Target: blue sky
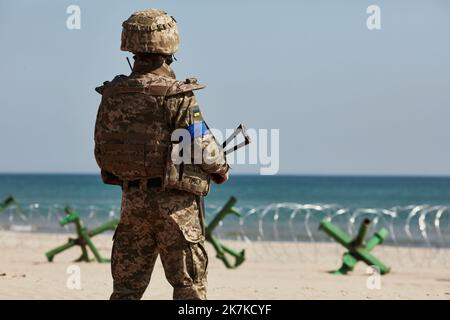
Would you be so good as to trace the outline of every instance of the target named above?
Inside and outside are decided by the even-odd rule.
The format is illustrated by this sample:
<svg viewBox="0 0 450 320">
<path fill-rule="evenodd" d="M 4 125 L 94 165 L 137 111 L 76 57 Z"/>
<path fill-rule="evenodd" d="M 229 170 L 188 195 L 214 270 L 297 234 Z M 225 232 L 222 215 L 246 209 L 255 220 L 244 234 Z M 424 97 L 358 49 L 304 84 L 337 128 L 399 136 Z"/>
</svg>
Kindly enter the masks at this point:
<svg viewBox="0 0 450 320">
<path fill-rule="evenodd" d="M 448 39 L 450 28 L 450 2 L 444 0 L 352 1 L 183 1 L 125 1 L 113 0 L 31 1 L 0 1 L 0 85 L 2 89 L 0 96 L 0 172 L 98 172 L 93 155 L 93 128 L 100 97 L 93 88 L 118 74 L 130 72 L 125 59 L 127 54 L 119 50 L 121 24 L 133 11 L 153 7 L 163 9 L 177 18 L 182 41 L 174 67 L 179 79 L 195 76 L 208 87 L 197 94 L 204 116 L 212 127 L 233 129 L 240 121 L 253 128 L 280 128 L 280 174 L 375 174 L 450 175 L 450 43 Z M 382 30 L 370 31 L 366 28 L 366 7 L 375 3 L 381 7 Z M 66 25 L 66 9 L 71 3 L 81 7 L 81 30 L 67 30 Z M 257 172 L 257 166 L 235 166 L 234 171 L 242 173 Z"/>
</svg>

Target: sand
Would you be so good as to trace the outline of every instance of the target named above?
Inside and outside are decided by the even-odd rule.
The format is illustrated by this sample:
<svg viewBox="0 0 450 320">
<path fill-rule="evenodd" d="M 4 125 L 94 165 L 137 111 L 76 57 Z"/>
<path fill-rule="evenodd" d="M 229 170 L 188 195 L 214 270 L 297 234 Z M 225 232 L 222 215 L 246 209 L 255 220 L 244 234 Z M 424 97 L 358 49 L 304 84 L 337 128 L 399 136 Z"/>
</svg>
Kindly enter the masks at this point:
<svg viewBox="0 0 450 320">
<path fill-rule="evenodd" d="M 213 248 L 208 245 L 208 251 L 210 256 L 209 271 L 209 299 L 450 299 L 450 250 L 444 249 L 398 248 L 385 246 L 374 249 L 374 254 L 392 267 L 392 273 L 381 277 L 371 276 L 366 273 L 367 266 L 360 262 L 354 272 L 346 276 L 336 276 L 327 272 L 338 268 L 343 251 L 336 243 L 276 243 L 272 242 L 246 243 L 238 241 L 226 241 L 229 246 L 238 249 L 246 248 L 247 259 L 239 268 L 232 270 L 226 269 L 220 260 L 216 259 Z M 55 257 L 54 263 L 47 262 L 44 253 L 48 250 L 65 242 L 70 234 L 20 233 L 0 230 L 0 299 L 107 299 L 111 293 L 112 283 L 109 263 L 77 263 L 71 262 L 81 254 L 79 248 L 74 248 Z M 159 258 L 150 284 L 143 299 L 171 299 L 172 289 L 165 279 Z M 110 235 L 102 235 L 95 238 L 95 243 L 104 255 L 108 257 L 112 244 Z M 80 272 L 80 289 L 73 280 L 73 270 Z"/>
</svg>

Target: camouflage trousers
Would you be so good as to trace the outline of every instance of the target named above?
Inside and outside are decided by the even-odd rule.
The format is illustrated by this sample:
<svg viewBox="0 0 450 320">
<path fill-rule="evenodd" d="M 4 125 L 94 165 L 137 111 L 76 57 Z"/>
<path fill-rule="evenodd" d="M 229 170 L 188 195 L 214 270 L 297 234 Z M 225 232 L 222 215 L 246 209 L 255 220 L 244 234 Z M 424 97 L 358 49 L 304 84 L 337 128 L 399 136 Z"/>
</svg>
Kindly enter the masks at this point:
<svg viewBox="0 0 450 320">
<path fill-rule="evenodd" d="M 112 253 L 111 265 L 113 280 L 113 292 L 110 299 L 140 299 L 148 286 L 156 260 L 159 253 L 166 277 L 173 288 L 173 299 L 206 299 L 207 271 L 208 258 L 204 245 L 204 231 L 203 218 L 200 213 L 196 196 L 187 192 L 171 189 L 134 187 L 136 188 L 124 188 L 122 196 L 122 205 L 120 222 L 115 232 Z"/>
</svg>

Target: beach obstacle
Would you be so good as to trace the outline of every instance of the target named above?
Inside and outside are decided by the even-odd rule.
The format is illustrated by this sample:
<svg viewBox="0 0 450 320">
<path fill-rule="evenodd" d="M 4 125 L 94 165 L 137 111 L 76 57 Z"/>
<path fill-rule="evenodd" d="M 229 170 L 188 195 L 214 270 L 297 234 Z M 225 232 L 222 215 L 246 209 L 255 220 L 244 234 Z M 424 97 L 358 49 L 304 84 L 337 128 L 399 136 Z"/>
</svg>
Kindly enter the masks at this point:
<svg viewBox="0 0 450 320">
<path fill-rule="evenodd" d="M 206 232 L 206 240 L 212 244 L 216 252 L 216 257 L 221 260 L 228 269 L 234 269 L 241 265 L 245 260 L 245 250 L 236 251 L 221 243 L 213 234 L 214 230 L 219 224 L 228 214 L 232 214 L 238 217 L 241 217 L 241 215 L 234 207 L 237 201 L 234 197 L 231 197 L 224 206 L 211 221 L 205 228 Z M 227 256 L 228 255 L 234 258 L 234 262 L 230 261 Z"/>
<path fill-rule="evenodd" d="M 353 270 L 358 261 L 362 261 L 374 268 L 382 275 L 389 272 L 390 268 L 375 257 L 370 252 L 374 247 L 382 243 L 387 237 L 389 233 L 387 229 L 383 228 L 377 232 L 366 242 L 364 241 L 367 235 L 371 222 L 369 219 L 365 219 L 361 225 L 358 234 L 354 239 L 335 225 L 329 220 L 329 219 L 325 219 L 320 222 L 319 229 L 322 230 L 330 236 L 337 242 L 344 246 L 348 251 L 343 256 L 343 262 L 341 267 L 332 273 L 339 275 L 344 275 Z"/>
<path fill-rule="evenodd" d="M 0 213 L 13 205 L 15 208 L 9 218 L 10 223 L 8 227 L 10 231 L 31 231 L 33 228 L 33 226 L 29 224 L 23 224 L 28 222 L 28 217 L 24 213 L 21 207 L 14 197 L 10 195 L 2 201 L 0 203 Z M 16 224 L 17 220 L 11 218 L 14 217 L 20 218 L 20 223 Z"/>
<path fill-rule="evenodd" d="M 0 203 L 0 213 L 8 207 L 12 205 L 17 204 L 17 203 L 14 197 L 13 196 L 9 196 L 6 198 L 1 202 Z"/>
<path fill-rule="evenodd" d="M 67 216 L 59 221 L 60 225 L 64 226 L 71 223 L 75 224 L 77 234 L 77 238 L 69 238 L 66 243 L 49 251 L 45 254 L 49 262 L 52 262 L 55 256 L 56 255 L 75 246 L 81 246 L 82 255 L 74 262 L 90 262 L 94 260 L 89 259 L 88 248 L 91 250 L 97 262 L 110 262 L 110 259 L 103 258 L 98 251 L 91 239 L 93 237 L 106 231 L 114 231 L 119 223 L 118 219 L 113 219 L 97 228 L 90 230 L 85 227 L 82 222 L 78 213 L 69 207 L 65 207 L 65 212 Z"/>
</svg>

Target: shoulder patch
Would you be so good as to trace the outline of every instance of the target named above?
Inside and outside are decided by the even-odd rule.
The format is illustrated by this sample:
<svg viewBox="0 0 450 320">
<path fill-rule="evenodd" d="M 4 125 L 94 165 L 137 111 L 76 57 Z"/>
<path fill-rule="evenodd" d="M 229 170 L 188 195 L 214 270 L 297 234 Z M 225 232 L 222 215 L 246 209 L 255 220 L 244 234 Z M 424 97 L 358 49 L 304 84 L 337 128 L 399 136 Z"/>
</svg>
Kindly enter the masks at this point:
<svg viewBox="0 0 450 320">
<path fill-rule="evenodd" d="M 190 112 L 191 112 L 192 116 L 191 121 L 195 123 L 196 122 L 201 122 L 203 121 L 203 117 L 199 107 L 196 107 L 192 108 Z"/>
<path fill-rule="evenodd" d="M 192 139 L 199 138 L 197 137 L 202 137 L 210 132 L 208 127 L 205 122 L 201 121 L 203 122 L 196 122 L 188 126 L 187 129 L 189 132 Z"/>
<path fill-rule="evenodd" d="M 193 111 L 193 114 L 194 118 L 202 116 L 201 115 L 200 110 L 199 108 L 195 108 Z"/>
</svg>

